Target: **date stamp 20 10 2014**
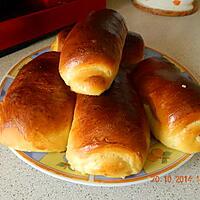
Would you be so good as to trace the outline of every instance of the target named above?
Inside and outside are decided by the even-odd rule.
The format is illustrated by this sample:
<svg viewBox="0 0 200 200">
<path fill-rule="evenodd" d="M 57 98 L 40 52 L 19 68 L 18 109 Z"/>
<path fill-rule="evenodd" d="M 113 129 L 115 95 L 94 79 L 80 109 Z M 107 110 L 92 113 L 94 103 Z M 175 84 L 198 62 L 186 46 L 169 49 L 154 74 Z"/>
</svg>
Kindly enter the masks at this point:
<svg viewBox="0 0 200 200">
<path fill-rule="evenodd" d="M 183 175 L 171 176 L 173 175 L 166 175 L 162 177 L 156 176 L 152 177 L 152 178 L 151 182 L 158 183 L 162 182 L 163 183 L 189 183 L 195 182 L 200 184 L 200 175 L 195 176 Z"/>
</svg>

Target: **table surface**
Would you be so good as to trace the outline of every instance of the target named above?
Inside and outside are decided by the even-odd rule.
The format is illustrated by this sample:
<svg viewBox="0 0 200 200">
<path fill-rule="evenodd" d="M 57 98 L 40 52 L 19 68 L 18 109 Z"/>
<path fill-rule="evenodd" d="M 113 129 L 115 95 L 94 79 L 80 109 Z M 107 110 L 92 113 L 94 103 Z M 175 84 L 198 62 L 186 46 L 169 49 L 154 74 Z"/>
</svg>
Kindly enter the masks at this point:
<svg viewBox="0 0 200 200">
<path fill-rule="evenodd" d="M 54 178 L 40 172 L 32 168 L 20 160 L 6 147 L 0 146 L 0 200 L 43 200 L 52 199 L 57 200 L 68 199 L 72 200 L 81 199 L 89 200 L 94 199 L 114 199 L 119 200 L 138 199 L 153 200 L 163 199 L 190 200 L 199 199 L 200 183 L 193 181 L 190 183 L 175 183 L 176 176 L 188 175 L 194 178 L 200 174 L 200 154 L 197 154 L 186 164 L 170 174 L 174 180 L 170 183 L 164 183 L 164 181 L 156 183 L 149 182 L 141 184 L 117 188 L 118 187 L 109 188 L 103 187 L 99 188 L 73 184 L 60 180 Z M 131 1 L 127 0 L 121 1 L 117 0 L 108 1 L 108 7 L 119 11 L 124 17 L 127 23 L 129 30 L 140 33 L 143 37 L 147 46 L 154 48 L 174 58 L 189 69 L 197 78 L 200 78 L 200 11 L 190 16 L 182 17 L 169 17 L 155 16 L 138 10 L 132 6 Z M 0 58 L 0 81 L 8 69 L 12 66 L 26 56 L 35 51 L 50 44 L 54 37 L 42 40 L 14 53 L 8 55 L 4 57 Z"/>
</svg>

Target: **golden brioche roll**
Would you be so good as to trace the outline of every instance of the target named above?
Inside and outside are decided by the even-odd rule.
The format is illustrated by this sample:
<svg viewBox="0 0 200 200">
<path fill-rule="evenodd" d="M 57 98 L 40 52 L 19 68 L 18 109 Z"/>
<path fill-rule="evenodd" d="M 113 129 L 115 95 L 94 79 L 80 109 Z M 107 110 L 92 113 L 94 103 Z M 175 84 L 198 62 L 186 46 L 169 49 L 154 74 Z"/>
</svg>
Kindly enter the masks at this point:
<svg viewBox="0 0 200 200">
<path fill-rule="evenodd" d="M 142 60 L 144 56 L 144 41 L 141 35 L 137 33 L 133 32 L 128 32 L 127 36 L 126 37 L 125 44 L 123 50 L 121 62 L 121 66 L 127 68 L 133 68 L 129 65 L 131 65 L 135 64 Z"/>
<path fill-rule="evenodd" d="M 73 123 L 73 127 L 71 131 L 66 156 L 72 167 L 73 168 L 83 173 L 96 174 L 104 175 L 114 177 L 124 177 L 134 173 L 138 173 L 142 169 L 146 156 L 149 145 L 149 130 L 143 110 L 134 91 L 131 94 L 127 99 L 124 99 L 131 90 L 130 86 L 127 81 L 126 73 L 129 71 L 127 66 L 131 66 L 143 58 L 142 38 L 137 35 L 131 33 L 126 41 L 130 44 L 125 44 L 123 51 L 124 56 L 121 62 L 121 68 L 123 65 L 123 73 L 122 70 L 109 90 L 98 97 L 87 96 L 85 95 L 78 95 L 78 98 L 76 106 L 75 117 Z M 127 105 L 131 97 L 133 97 L 133 102 Z M 138 131 L 138 126 L 142 125 L 140 131 Z M 140 53 L 136 52 L 138 48 Z M 137 110 L 133 111 L 134 107 Z M 130 56 L 131 54 L 134 59 Z M 137 154 L 137 149 L 139 153 Z"/>
<path fill-rule="evenodd" d="M 66 28 L 61 31 L 56 35 L 56 39 L 52 42 L 51 47 L 50 47 L 52 51 L 62 52 L 61 51 L 63 47 L 64 43 L 64 42 L 67 36 L 71 29 L 71 28 L 68 27 Z"/>
<path fill-rule="evenodd" d="M 49 52 L 41 55 L 31 61 L 22 68 L 8 90 L 6 95 L 0 107 L 0 143 L 18 150 L 27 151 L 54 152 L 58 152 L 65 151 L 72 120 L 75 101 L 75 96 L 61 78 L 58 71 L 59 56 L 60 54 L 56 52 Z"/>
<path fill-rule="evenodd" d="M 141 35 L 137 33 L 133 32 L 128 32 L 123 49 L 123 51 L 121 61 L 121 65 L 128 68 L 129 67 L 131 67 L 128 65 L 132 65 L 137 63 L 143 59 L 144 55 L 144 41 Z M 51 46 L 51 50 L 61 52 L 65 40 L 70 30 L 71 29 L 67 28 L 61 31 L 56 35 L 56 39 L 52 42 Z"/>
<path fill-rule="evenodd" d="M 200 152 L 200 87 L 188 78 L 184 77 L 182 72 L 177 69 L 174 65 L 164 60 L 153 58 L 149 58 L 139 63 L 133 73 L 132 78 L 137 89 L 143 100 L 150 123 L 152 131 L 155 137 L 168 147 L 176 149 L 186 153 L 191 153 Z"/>
<path fill-rule="evenodd" d="M 66 157 L 72 168 L 84 174 L 86 173 L 94 175 L 102 175 L 112 177 L 125 177 L 129 175 L 139 173 L 143 167 L 148 151 L 150 139 L 149 136 L 149 130 L 144 110 L 140 102 L 136 93 L 133 89 L 128 81 L 126 71 L 120 71 L 120 73 L 114 81 L 110 89 L 99 96 L 90 96 L 78 94 L 75 109 L 72 127 L 69 136 Z"/>
<path fill-rule="evenodd" d="M 98 11 L 94 12 L 88 16 L 85 20 L 77 24 L 68 35 L 65 41 L 61 54 L 59 68 L 60 74 L 63 79 L 68 86 L 70 86 L 71 90 L 77 93 L 85 94 L 90 95 L 99 95 L 103 92 L 109 88 L 112 82 L 116 76 L 118 71 L 124 44 L 127 33 L 127 29 L 124 21 L 120 14 L 115 11 L 108 9 Z"/>
</svg>

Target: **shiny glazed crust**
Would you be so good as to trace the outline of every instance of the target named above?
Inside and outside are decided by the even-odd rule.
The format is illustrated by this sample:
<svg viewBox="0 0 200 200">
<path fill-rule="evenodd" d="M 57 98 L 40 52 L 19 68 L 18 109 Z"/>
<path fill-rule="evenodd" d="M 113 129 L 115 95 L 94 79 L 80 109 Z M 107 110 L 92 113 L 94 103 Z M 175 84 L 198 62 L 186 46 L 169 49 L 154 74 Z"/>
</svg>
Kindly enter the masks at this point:
<svg viewBox="0 0 200 200">
<path fill-rule="evenodd" d="M 130 86 L 125 70 L 119 73 L 111 88 L 98 97 L 78 94 L 75 109 L 74 117 L 69 137 L 66 156 L 72 168 L 79 171 L 84 174 L 86 173 L 94 175 L 103 175 L 111 177 L 124 177 L 133 174 L 139 173 L 143 167 L 147 154 L 150 140 L 149 135 L 149 130 L 143 108 L 136 93 Z"/>
<path fill-rule="evenodd" d="M 141 35 L 137 33 L 133 32 L 128 32 L 127 36 L 126 37 L 125 44 L 123 50 L 121 62 L 121 67 L 126 68 L 130 68 L 132 69 L 131 65 L 133 65 L 137 63 L 143 59 L 144 55 L 144 41 Z"/>
<path fill-rule="evenodd" d="M 139 63 L 135 69 L 132 77 L 139 93 L 143 100 L 147 114 L 149 119 L 152 132 L 157 139 L 167 146 L 187 153 L 191 153 L 200 152 L 200 87 L 189 79 L 183 76 L 183 74 L 170 63 L 164 60 L 153 58 L 149 58 Z"/>
<path fill-rule="evenodd" d="M 0 105 L 0 143 L 18 150 L 27 151 L 56 152 L 65 151 L 72 120 L 75 101 L 74 95 L 61 78 L 58 71 L 59 53 L 55 52 L 48 52 L 50 53 L 45 53 L 39 56 L 24 66 L 20 71 L 10 87 L 3 101 Z"/>
<path fill-rule="evenodd" d="M 61 54 L 60 62 L 59 67 L 60 74 L 66 84 L 70 86 L 71 90 L 77 93 L 85 94 L 90 95 L 99 95 L 103 92 L 109 88 L 112 82 L 116 76 L 118 71 L 124 44 L 127 33 L 127 29 L 124 21 L 120 14 L 110 9 L 100 10 L 101 11 L 94 12 L 88 16 L 85 20 L 77 24 L 68 35 L 65 41 Z"/>
<path fill-rule="evenodd" d="M 50 47 L 52 51 L 62 52 L 61 51 L 63 47 L 64 43 L 64 42 L 67 36 L 71 29 L 72 28 L 65 28 L 56 35 L 56 39 L 52 42 L 51 47 Z"/>
</svg>

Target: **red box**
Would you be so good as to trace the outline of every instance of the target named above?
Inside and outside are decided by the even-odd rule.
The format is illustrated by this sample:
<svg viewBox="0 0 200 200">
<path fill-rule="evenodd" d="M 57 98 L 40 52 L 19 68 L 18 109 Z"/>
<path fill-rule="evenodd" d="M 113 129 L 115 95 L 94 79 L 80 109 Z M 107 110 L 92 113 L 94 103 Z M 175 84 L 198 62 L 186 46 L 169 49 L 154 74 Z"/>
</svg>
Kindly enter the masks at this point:
<svg viewBox="0 0 200 200">
<path fill-rule="evenodd" d="M 34 7 L 33 11 L 32 11 L 27 14 L 2 21 L 0 21 L 0 54 L 4 50 L 8 49 L 19 44 L 26 42 L 39 37 L 46 34 L 62 28 L 68 25 L 74 24 L 82 18 L 86 16 L 90 11 L 95 10 L 101 9 L 106 7 L 106 0 L 38 0 L 39 4 L 32 4 Z M 31 10 L 28 8 L 27 6 L 27 10 Z M 34 3 L 37 1 L 35 0 Z M 39 7 L 34 6 L 36 5 Z"/>
</svg>

